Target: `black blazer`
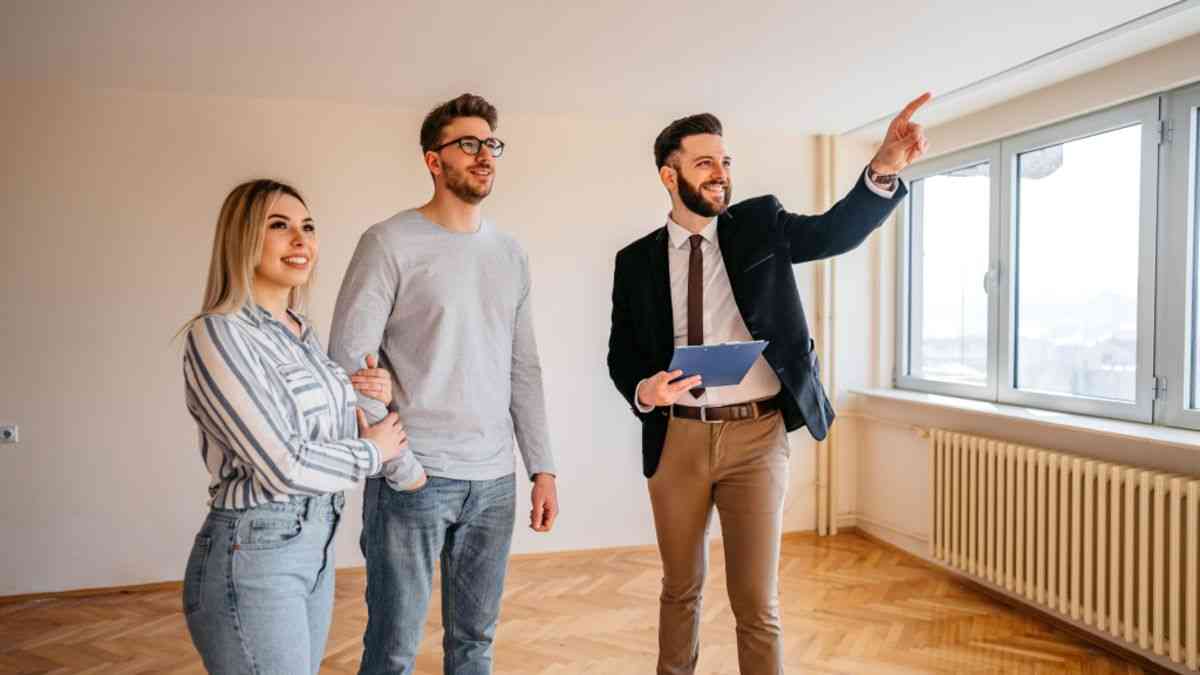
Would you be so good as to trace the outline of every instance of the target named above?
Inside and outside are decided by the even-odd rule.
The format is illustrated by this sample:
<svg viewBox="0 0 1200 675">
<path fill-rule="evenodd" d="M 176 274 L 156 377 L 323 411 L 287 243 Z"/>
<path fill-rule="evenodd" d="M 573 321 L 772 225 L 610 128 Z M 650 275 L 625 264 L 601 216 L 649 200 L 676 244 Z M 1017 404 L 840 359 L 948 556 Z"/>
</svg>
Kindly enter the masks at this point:
<svg viewBox="0 0 1200 675">
<path fill-rule="evenodd" d="M 783 385 L 778 399 L 788 432 L 806 425 L 814 439 L 823 440 L 835 415 L 819 379 L 819 366 L 793 273 L 794 264 L 831 257 L 854 249 L 888 217 L 907 191 L 901 184 L 892 200 L 882 198 L 866 187 L 861 176 L 855 187 L 826 213 L 814 217 L 788 213 L 773 195 L 758 197 L 734 204 L 718 218 L 717 238 L 737 306 L 753 338 L 769 341 L 763 355 Z M 653 476 L 659 462 L 670 413 L 662 406 L 648 413 L 638 412 L 633 398 L 639 381 L 667 368 L 674 350 L 673 317 L 668 261 L 668 234 L 665 226 L 623 248 L 616 254 L 608 362 L 611 379 L 643 424 L 642 438 L 644 476 Z"/>
</svg>

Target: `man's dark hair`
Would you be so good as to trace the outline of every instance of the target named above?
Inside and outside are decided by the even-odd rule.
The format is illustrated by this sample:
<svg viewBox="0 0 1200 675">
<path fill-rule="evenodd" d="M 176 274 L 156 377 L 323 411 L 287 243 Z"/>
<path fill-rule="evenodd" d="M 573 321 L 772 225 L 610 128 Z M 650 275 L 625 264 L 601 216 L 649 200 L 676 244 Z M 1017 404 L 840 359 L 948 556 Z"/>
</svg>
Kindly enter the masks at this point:
<svg viewBox="0 0 1200 675">
<path fill-rule="evenodd" d="M 477 117 L 485 120 L 493 131 L 498 127 L 498 114 L 496 108 L 481 96 L 465 93 L 439 105 L 429 112 L 423 122 L 420 132 L 420 143 L 423 152 L 428 152 L 438 145 L 442 130 L 456 119 L 463 117 Z"/>
<path fill-rule="evenodd" d="M 723 129 L 721 123 L 717 117 L 709 113 L 700 113 L 675 120 L 660 132 L 654 143 L 654 150 L 656 166 L 660 169 L 667 164 L 673 153 L 680 150 L 683 139 L 689 136 L 703 134 L 723 135 Z"/>
</svg>

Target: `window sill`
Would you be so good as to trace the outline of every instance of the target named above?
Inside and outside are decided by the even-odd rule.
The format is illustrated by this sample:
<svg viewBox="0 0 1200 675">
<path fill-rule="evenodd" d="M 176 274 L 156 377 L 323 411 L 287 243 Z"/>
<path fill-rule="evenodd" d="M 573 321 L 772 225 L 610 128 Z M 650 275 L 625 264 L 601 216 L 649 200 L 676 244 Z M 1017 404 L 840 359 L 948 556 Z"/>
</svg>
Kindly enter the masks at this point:
<svg viewBox="0 0 1200 675">
<path fill-rule="evenodd" d="M 1166 445 L 1200 451 L 1200 431 L 1190 430 L 1025 407 L 914 391 L 885 388 L 871 389 L 854 389 L 849 392 L 862 397 L 909 403 L 944 410 L 955 411 L 1034 424 L 1053 428 L 1087 432 L 1112 437 Z"/>
</svg>

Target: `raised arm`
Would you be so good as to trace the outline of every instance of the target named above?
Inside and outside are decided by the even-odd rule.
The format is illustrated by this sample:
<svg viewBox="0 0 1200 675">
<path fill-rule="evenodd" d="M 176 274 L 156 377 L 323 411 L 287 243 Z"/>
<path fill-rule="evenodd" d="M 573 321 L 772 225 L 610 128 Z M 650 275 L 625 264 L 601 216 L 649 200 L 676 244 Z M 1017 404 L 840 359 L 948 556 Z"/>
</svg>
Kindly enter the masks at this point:
<svg viewBox="0 0 1200 675">
<path fill-rule="evenodd" d="M 912 163 L 920 159 L 929 148 L 922 126 L 911 121 L 913 114 L 933 97 L 925 93 L 907 104 L 891 122 L 879 149 L 858 181 L 848 194 L 824 214 L 808 216 L 789 213 L 775 200 L 773 205 L 776 219 L 791 242 L 792 263 L 797 263 L 825 258 L 847 252 L 860 245 L 872 231 L 882 224 L 907 193 L 907 189 L 898 179 L 898 174 Z"/>
<path fill-rule="evenodd" d="M 862 243 L 872 231 L 882 224 L 907 193 L 905 186 L 899 184 L 892 198 L 885 198 L 868 188 L 863 175 L 849 193 L 825 213 L 818 215 L 802 215 L 789 212 L 774 198 L 770 198 L 770 206 L 774 211 L 773 216 L 784 234 L 790 241 L 791 260 L 794 264 L 826 258 L 848 252 Z"/>
</svg>

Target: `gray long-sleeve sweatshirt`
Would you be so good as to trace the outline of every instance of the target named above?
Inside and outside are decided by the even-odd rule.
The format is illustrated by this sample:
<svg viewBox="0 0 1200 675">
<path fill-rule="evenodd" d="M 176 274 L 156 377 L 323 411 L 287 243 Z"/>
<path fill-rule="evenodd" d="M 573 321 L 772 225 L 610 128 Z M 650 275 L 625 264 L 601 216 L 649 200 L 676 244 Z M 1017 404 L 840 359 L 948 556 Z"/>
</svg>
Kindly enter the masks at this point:
<svg viewBox="0 0 1200 675">
<path fill-rule="evenodd" d="M 332 323 L 329 355 L 350 373 L 362 367 L 366 353 L 378 353 L 381 364 L 393 374 L 393 405 L 407 429 L 411 451 L 385 465 L 383 473 L 396 488 L 412 484 L 422 467 L 428 475 L 467 480 L 489 480 L 514 472 L 514 433 L 528 474 L 556 472 L 549 444 L 541 371 L 533 328 L 528 257 L 517 242 L 484 220 L 476 233 L 454 233 L 439 226 L 412 209 L 370 227 L 360 239 L 341 286 Z M 372 424 L 388 412 L 380 402 L 358 397 Z"/>
</svg>

